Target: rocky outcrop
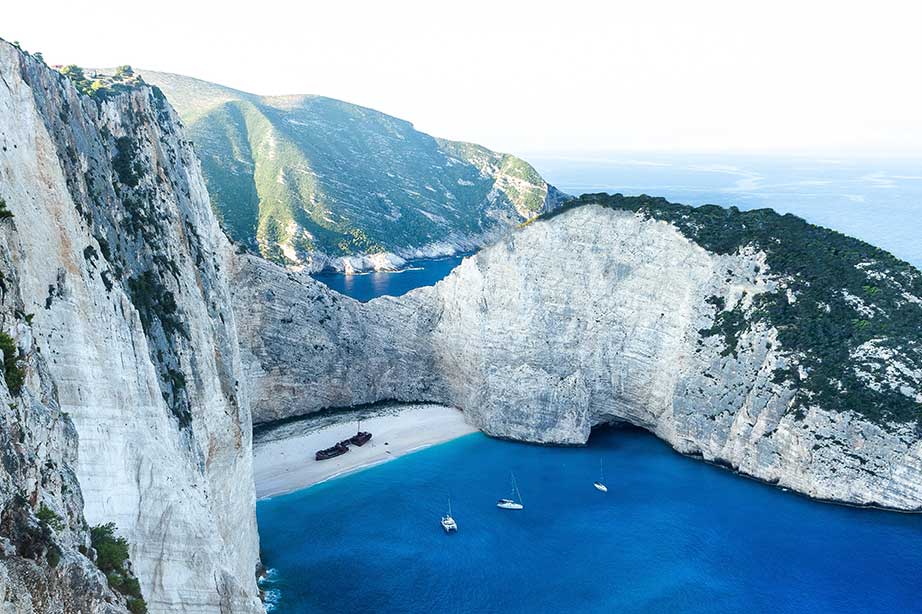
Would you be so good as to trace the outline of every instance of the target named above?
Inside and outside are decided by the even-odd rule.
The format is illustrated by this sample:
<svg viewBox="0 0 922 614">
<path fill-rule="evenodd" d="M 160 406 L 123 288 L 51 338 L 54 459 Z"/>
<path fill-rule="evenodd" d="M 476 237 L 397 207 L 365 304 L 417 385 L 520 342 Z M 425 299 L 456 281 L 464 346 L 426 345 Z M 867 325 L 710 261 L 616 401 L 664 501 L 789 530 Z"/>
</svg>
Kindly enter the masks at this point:
<svg viewBox="0 0 922 614">
<path fill-rule="evenodd" d="M 288 272 L 252 257 L 241 257 L 233 270 L 239 332 L 257 423 L 325 408 L 388 400 L 437 402 L 462 408 L 470 422 L 490 435 L 540 443 L 583 444 L 596 424 L 623 421 L 651 430 L 679 451 L 733 467 L 743 473 L 823 499 L 907 509 L 922 509 L 922 442 L 913 422 L 884 421 L 844 408 L 799 401 L 804 385 L 785 376 L 805 361 L 782 344 L 780 330 L 759 320 L 733 331 L 725 322 L 729 314 L 752 314 L 765 307 L 764 297 L 785 296 L 786 279 L 768 266 L 765 252 L 752 246 L 722 251 L 705 249 L 674 224 L 630 211 L 585 205 L 524 227 L 465 261 L 444 281 L 397 298 L 384 297 L 362 304 L 332 292 L 303 274 Z"/>
<path fill-rule="evenodd" d="M 230 248 L 212 213 L 198 162 L 175 114 L 156 89 L 137 85 L 98 90 L 92 97 L 79 93 L 67 78 L 10 45 L 0 41 L 0 196 L 14 216 L 16 249 L 13 266 L 23 312 L 29 314 L 30 328 L 14 333 L 21 346 L 26 333 L 47 367 L 47 384 L 63 414 L 49 414 L 49 454 L 65 455 L 54 466 L 74 468 L 66 483 L 70 492 L 82 492 L 85 520 L 94 525 L 113 522 L 130 544 L 131 562 L 150 612 L 261 612 L 255 578 L 258 554 L 252 474 L 249 400 L 244 384 L 225 268 Z M 78 501 L 53 505 L 69 522 L 81 512 Z M 86 599 L 106 593 L 104 578 Z M 32 484 L 25 495 L 46 497 L 43 491 Z M 39 367 L 29 364 L 30 379 Z"/>
</svg>

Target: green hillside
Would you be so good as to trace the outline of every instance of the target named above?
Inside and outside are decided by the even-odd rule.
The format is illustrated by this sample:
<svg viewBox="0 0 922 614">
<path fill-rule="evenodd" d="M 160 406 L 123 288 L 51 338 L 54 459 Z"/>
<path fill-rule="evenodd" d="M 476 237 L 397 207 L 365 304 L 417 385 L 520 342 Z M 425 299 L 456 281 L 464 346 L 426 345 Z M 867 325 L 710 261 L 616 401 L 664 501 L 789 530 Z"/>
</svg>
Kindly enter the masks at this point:
<svg viewBox="0 0 922 614">
<path fill-rule="evenodd" d="M 261 97 L 178 75 L 141 70 L 144 80 L 160 87 L 182 117 L 199 154 L 214 207 L 232 238 L 257 249 L 263 256 L 283 264 L 323 264 L 323 254 L 332 257 L 389 252 L 410 256 L 419 248 L 443 243 L 464 248 L 491 230 L 518 223 L 558 204 L 564 196 L 547 184 L 529 164 L 514 156 L 497 153 L 473 144 L 438 139 L 415 130 L 410 123 L 367 108 L 320 96 Z"/>
</svg>

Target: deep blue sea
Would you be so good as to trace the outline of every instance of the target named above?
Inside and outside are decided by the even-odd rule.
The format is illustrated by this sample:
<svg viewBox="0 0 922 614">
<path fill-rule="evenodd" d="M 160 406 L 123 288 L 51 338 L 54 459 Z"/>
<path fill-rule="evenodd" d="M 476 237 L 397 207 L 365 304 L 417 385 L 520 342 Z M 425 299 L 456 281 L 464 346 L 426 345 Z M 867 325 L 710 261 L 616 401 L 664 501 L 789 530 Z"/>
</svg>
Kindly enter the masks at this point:
<svg viewBox="0 0 922 614">
<path fill-rule="evenodd" d="M 595 432 L 586 448 L 550 448 L 493 440 L 478 433 L 292 494 L 260 502 L 257 507 L 263 561 L 272 571 L 267 588 L 276 613 L 339 612 L 668 612 L 735 613 L 920 612 L 922 604 L 922 517 L 819 503 L 680 455 L 652 436 L 634 429 L 608 429 Z M 508 494 L 509 472 L 514 470 L 526 508 L 519 512 L 499 510 L 494 501 Z M 459 533 L 445 536 L 438 522 L 450 495 Z M 607 495 L 593 489 L 600 458 L 604 459 Z"/>
</svg>

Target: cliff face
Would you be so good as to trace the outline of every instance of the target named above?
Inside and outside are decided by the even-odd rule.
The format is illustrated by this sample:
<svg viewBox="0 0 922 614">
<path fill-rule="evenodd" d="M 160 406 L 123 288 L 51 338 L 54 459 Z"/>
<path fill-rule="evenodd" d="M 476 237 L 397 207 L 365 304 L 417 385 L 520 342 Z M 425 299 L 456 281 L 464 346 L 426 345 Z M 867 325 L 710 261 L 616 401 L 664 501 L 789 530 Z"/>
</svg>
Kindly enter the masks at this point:
<svg viewBox="0 0 922 614">
<path fill-rule="evenodd" d="M 0 472 L 0 601 L 3 612 L 22 614 L 77 611 L 98 614 L 127 612 L 125 600 L 109 589 L 105 577 L 91 559 L 89 532 L 84 516 L 81 489 L 74 470 L 77 458 L 77 434 L 70 417 L 62 411 L 43 355 L 38 351 L 31 324 L 20 295 L 16 263 L 22 259 L 16 222 L 6 217 L 0 224 L 0 325 L 4 366 L 0 384 L 0 449 L 2 453 Z"/>
<path fill-rule="evenodd" d="M 523 160 L 473 144 L 434 138 L 417 130 L 408 122 L 368 108 L 320 96 L 260 96 L 173 74 L 143 71 L 144 79 L 161 87 L 183 118 L 202 161 L 212 201 L 231 237 L 279 264 L 316 270 L 327 268 L 350 271 L 400 268 L 409 259 L 472 251 L 526 219 L 555 207 L 566 198 Z"/>
<path fill-rule="evenodd" d="M 13 216 L 17 249 L 13 264 L 23 311 L 31 315 L 30 339 L 47 368 L 47 386 L 56 389 L 56 402 L 74 428 L 55 446 L 75 471 L 83 497 L 86 520 L 93 525 L 113 522 L 130 543 L 131 562 L 151 612 L 261 611 L 254 577 L 258 554 L 252 474 L 249 400 L 243 386 L 234 319 L 224 267 L 230 249 L 213 216 L 194 151 L 179 129 L 179 120 L 158 91 L 143 86 L 92 98 L 79 94 L 68 79 L 6 43 L 0 42 L 0 192 Z"/>
<path fill-rule="evenodd" d="M 702 247 L 673 224 L 638 213 L 586 205 L 529 225 L 467 260 L 435 287 L 419 289 L 398 299 L 384 297 L 363 305 L 334 293 L 302 274 L 288 273 L 249 256 L 239 260 L 234 273 L 235 303 L 249 315 L 238 322 L 257 423 L 331 407 L 390 399 L 437 402 L 461 407 L 470 422 L 491 435 L 541 443 L 584 444 L 594 425 L 622 420 L 649 429 L 680 451 L 732 466 L 740 472 L 820 498 L 905 509 L 922 509 L 922 440 L 913 422 L 875 419 L 845 407 L 821 405 L 803 395 L 810 377 L 804 357 L 782 344 L 779 329 L 755 317 L 775 296 L 794 302 L 787 278 L 769 267 L 766 252 L 751 246 L 722 253 Z M 922 373 L 906 370 L 898 392 L 913 400 L 922 388 Z M 906 355 L 890 355 L 893 362 L 909 365 L 919 339 L 906 338 Z M 740 314 L 748 323 L 726 335 L 728 314 Z M 922 309 L 920 297 L 909 293 L 901 307 Z M 867 381 L 882 394 L 887 381 Z M 863 363 L 862 370 L 875 373 L 875 364 Z"/>
</svg>

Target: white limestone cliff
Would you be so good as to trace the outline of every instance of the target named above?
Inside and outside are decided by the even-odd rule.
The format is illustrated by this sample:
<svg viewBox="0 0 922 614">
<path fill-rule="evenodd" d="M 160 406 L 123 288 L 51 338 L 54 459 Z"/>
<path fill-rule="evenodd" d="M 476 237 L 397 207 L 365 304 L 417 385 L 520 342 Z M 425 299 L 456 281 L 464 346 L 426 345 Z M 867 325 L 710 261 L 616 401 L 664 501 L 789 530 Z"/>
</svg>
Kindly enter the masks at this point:
<svg viewBox="0 0 922 614">
<path fill-rule="evenodd" d="M 758 294 L 773 290 L 778 282 L 757 250 L 718 256 L 688 239 L 671 224 L 630 213 L 589 205 L 531 224 L 469 258 L 435 287 L 418 289 L 400 298 L 381 297 L 364 305 L 337 294 L 302 274 L 287 272 L 251 257 L 240 258 L 233 276 L 240 334 L 257 423 L 322 409 L 385 400 L 437 402 L 461 407 L 470 423 L 495 436 L 542 443 L 583 444 L 596 424 L 621 421 L 644 427 L 670 443 L 676 450 L 729 466 L 745 474 L 819 498 L 902 509 L 922 509 L 922 441 L 911 425 L 873 423 L 859 414 L 812 406 L 803 417 L 789 410 L 794 393 L 788 384 L 773 377 L 789 361 L 773 327 L 756 326 L 739 337 L 735 354 L 725 352 L 722 337 L 701 335 L 715 321 L 714 296 L 729 308 L 748 305 Z"/>
<path fill-rule="evenodd" d="M 244 384 L 225 268 L 230 249 L 212 214 L 198 162 L 174 112 L 152 88 L 137 87 L 94 99 L 78 93 L 67 78 L 0 40 L 0 195 L 13 215 L 21 254 L 15 264 L 24 311 L 33 314 L 31 328 L 36 349 L 44 358 L 61 407 L 75 425 L 80 444 L 73 465 L 83 494 L 85 519 L 92 525 L 114 522 L 131 544 L 131 559 L 150 612 L 262 612 L 255 580 L 258 558 L 249 402 Z"/>
</svg>

